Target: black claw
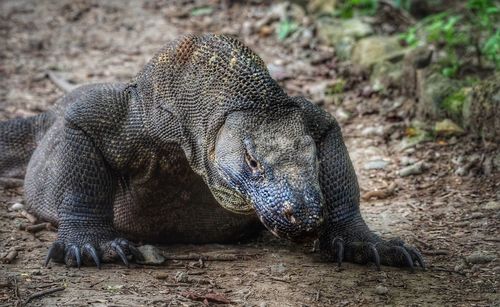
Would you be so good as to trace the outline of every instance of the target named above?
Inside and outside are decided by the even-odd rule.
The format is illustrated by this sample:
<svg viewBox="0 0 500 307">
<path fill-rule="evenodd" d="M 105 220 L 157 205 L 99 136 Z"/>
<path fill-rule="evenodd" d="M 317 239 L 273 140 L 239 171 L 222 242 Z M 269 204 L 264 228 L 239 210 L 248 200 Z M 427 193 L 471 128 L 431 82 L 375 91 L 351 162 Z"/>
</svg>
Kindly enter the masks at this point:
<svg viewBox="0 0 500 307">
<path fill-rule="evenodd" d="M 343 239 L 339 237 L 335 237 L 332 242 L 332 246 L 335 248 L 337 247 L 337 263 L 339 268 L 340 268 L 343 260 L 344 250 L 344 243 Z"/>
<path fill-rule="evenodd" d="M 57 253 L 63 250 L 64 250 L 63 245 L 63 243 L 59 242 L 54 242 L 49 249 L 49 250 L 45 259 L 45 261 L 44 266 L 47 267 L 51 259 L 54 258 Z"/>
<path fill-rule="evenodd" d="M 130 244 L 129 243 L 128 247 L 131 253 L 136 260 L 140 261 L 144 261 L 144 257 L 143 255 L 134 245 Z"/>
<path fill-rule="evenodd" d="M 119 256 L 123 262 L 127 267 L 129 267 L 129 263 L 125 253 L 120 245 L 114 241 L 111 244 L 111 246 Z"/>
<path fill-rule="evenodd" d="M 376 245 L 370 242 L 368 245 L 372 252 L 373 260 L 376 266 L 378 272 L 379 271 L 381 270 L 380 265 L 380 256 L 376 247 Z"/>
<path fill-rule="evenodd" d="M 414 272 L 414 264 L 412 258 L 408 252 L 404 247 L 400 246 L 394 246 L 393 248 L 401 252 L 403 255 L 406 261 L 406 263 L 412 272 Z"/>
<path fill-rule="evenodd" d="M 86 252 L 91 256 L 99 270 L 101 268 L 101 264 L 100 259 L 95 248 L 91 245 L 91 244 L 87 243 L 83 246 L 82 251 L 85 252 Z"/>
<path fill-rule="evenodd" d="M 75 258 L 77 266 L 79 269 L 81 266 L 81 262 L 80 249 L 75 245 L 70 245 L 66 253 L 65 262 L 68 263 L 71 256 L 73 255 Z"/>
<path fill-rule="evenodd" d="M 425 263 L 422 256 L 419 251 L 412 247 L 406 246 L 405 247 L 409 252 L 415 258 L 415 262 L 424 270 L 426 269 L 425 264 Z"/>
</svg>

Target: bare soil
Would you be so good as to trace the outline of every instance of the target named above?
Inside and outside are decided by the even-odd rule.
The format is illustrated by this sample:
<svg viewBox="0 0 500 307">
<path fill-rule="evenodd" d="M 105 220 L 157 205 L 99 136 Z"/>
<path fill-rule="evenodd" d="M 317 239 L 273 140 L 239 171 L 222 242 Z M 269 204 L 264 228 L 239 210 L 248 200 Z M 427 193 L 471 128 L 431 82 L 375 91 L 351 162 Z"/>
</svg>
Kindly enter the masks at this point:
<svg viewBox="0 0 500 307">
<path fill-rule="evenodd" d="M 267 233 L 250 241 L 235 245 L 194 245 L 159 246 L 167 255 L 225 255 L 226 261 L 169 260 L 162 266 L 105 264 L 101 270 L 91 267 L 78 270 L 57 264 L 43 267 L 44 256 L 57 233 L 46 230 L 32 233 L 19 229 L 20 224 L 29 222 L 17 212 L 8 210 L 15 203 L 23 203 L 22 188 L 0 189 L 0 256 L 4 261 L 7 253 L 18 251 L 12 263 L 0 264 L 0 306 L 194 306 L 229 302 L 236 306 L 361 306 L 362 305 L 393 305 L 394 306 L 499 306 L 499 234 L 500 175 L 495 171 L 485 176 L 479 166 L 469 176 L 457 176 L 455 172 L 462 159 L 478 153 L 483 161 L 498 149 L 495 144 L 476 143 L 464 136 L 455 140 L 437 139 L 408 149 L 400 149 L 407 119 L 404 117 L 412 112 L 415 102 L 397 97 L 382 97 L 366 92 L 363 74 L 347 72 L 351 86 L 340 106 L 338 103 L 314 100 L 314 86 L 346 72 L 332 55 L 332 50 L 316 42 L 313 34 L 279 42 L 269 21 L 270 30 L 262 25 L 254 26 L 269 17 L 276 5 L 206 1 L 201 5 L 215 8 L 205 16 L 189 16 L 194 11 L 200 13 L 198 1 L 0 1 L 0 119 L 29 116 L 47 109 L 63 94 L 44 76 L 48 69 L 75 83 L 129 81 L 162 44 L 184 33 L 206 31 L 234 34 L 256 50 L 272 68 L 271 71 L 291 95 L 310 94 L 315 102 L 319 103 L 334 115 L 342 108 L 350 111 L 352 117 L 339 119 L 357 172 L 363 196 L 375 195 L 382 199 L 362 199 L 362 213 L 370 225 L 384 236 L 399 236 L 424 252 L 429 270 L 412 273 L 403 269 L 384 267 L 379 273 L 373 267 L 345 263 L 339 271 L 334 264 L 322 261 L 317 253 L 311 252 L 313 244 L 297 245 L 278 240 Z M 428 167 L 421 175 L 399 177 L 398 172 L 407 161 L 425 161 Z M 383 160 L 388 164 L 383 169 L 369 169 L 366 163 Z M 473 253 L 489 259 L 465 261 Z M 63 287 L 60 291 L 43 295 L 40 291 Z"/>
</svg>

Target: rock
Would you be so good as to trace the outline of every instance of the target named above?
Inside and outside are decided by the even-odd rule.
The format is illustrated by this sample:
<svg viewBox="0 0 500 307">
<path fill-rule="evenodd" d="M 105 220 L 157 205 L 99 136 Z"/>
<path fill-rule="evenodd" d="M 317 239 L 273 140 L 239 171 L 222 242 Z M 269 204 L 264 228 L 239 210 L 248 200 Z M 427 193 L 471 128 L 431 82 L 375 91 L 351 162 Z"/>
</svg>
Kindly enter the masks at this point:
<svg viewBox="0 0 500 307">
<path fill-rule="evenodd" d="M 388 161 L 382 160 L 372 160 L 374 161 L 369 161 L 366 163 L 365 163 L 363 168 L 366 170 L 384 169 L 389 163 Z"/>
<path fill-rule="evenodd" d="M 491 254 L 489 254 L 482 252 L 475 252 L 474 254 L 470 255 L 465 258 L 466 262 L 470 264 L 482 264 L 491 262 L 496 259 L 496 256 Z"/>
<path fill-rule="evenodd" d="M 417 159 L 413 157 L 403 156 L 400 161 L 400 165 L 405 166 L 412 165 L 410 164 L 415 164 L 417 161 Z"/>
<path fill-rule="evenodd" d="M 162 253 L 159 249 L 152 245 L 143 245 L 138 247 L 139 251 L 143 254 L 144 260 L 142 261 L 138 261 L 136 262 L 140 264 L 153 265 L 160 265 L 164 263 L 166 259 L 165 258 L 162 254 Z"/>
<path fill-rule="evenodd" d="M 372 26 L 358 18 L 342 20 L 327 18 L 329 19 L 321 19 L 318 21 L 317 34 L 318 38 L 324 43 L 335 47 L 337 57 L 342 60 L 346 60 L 350 58 L 356 41 L 361 38 L 371 35 L 373 32 Z"/>
<path fill-rule="evenodd" d="M 498 201 L 490 201 L 488 202 L 482 206 L 483 209 L 488 210 L 500 210 L 500 202 Z"/>
<path fill-rule="evenodd" d="M 307 10 L 312 13 L 321 14 L 333 14 L 338 0 L 312 0 L 310 1 L 303 1 L 308 4 L 307 5 Z"/>
<path fill-rule="evenodd" d="M 399 43 L 399 37 L 395 36 L 370 36 L 359 40 L 354 47 L 352 55 L 352 62 L 364 68 L 370 68 L 375 64 L 388 60 L 392 60 L 399 57 L 403 58 L 404 54 L 410 50 L 402 47 Z"/>
<path fill-rule="evenodd" d="M 270 270 L 271 270 L 271 274 L 276 275 L 280 275 L 284 274 L 287 270 L 283 263 L 277 263 L 279 264 L 271 265 Z"/>
<path fill-rule="evenodd" d="M 422 119 L 440 119 L 448 115 L 455 119 L 455 116 L 445 111 L 442 106 L 445 99 L 455 92 L 460 88 L 460 82 L 443 76 L 436 66 L 432 66 L 418 74 L 417 86 L 418 90 L 417 94 L 419 101 L 417 105 L 417 115 Z"/>
<path fill-rule="evenodd" d="M 500 73 L 496 73 L 495 75 L 480 82 L 472 88 L 464 102 L 462 110 L 463 122 L 464 128 L 465 128 L 484 140 L 500 143 Z"/>
<path fill-rule="evenodd" d="M 24 205 L 20 203 L 14 203 L 9 209 L 9 211 L 19 211 L 24 209 Z"/>
<path fill-rule="evenodd" d="M 304 86 L 304 90 L 311 96 L 314 101 L 324 101 L 328 96 L 332 96 L 343 92 L 346 82 L 343 78 L 339 78 L 332 80 L 326 80 L 317 83 Z"/>
<path fill-rule="evenodd" d="M 418 76 L 419 76 L 422 69 L 427 67 L 431 63 L 433 52 L 427 45 L 416 47 L 405 54 L 402 65 L 402 77 L 400 81 L 401 90 L 403 94 L 410 97 L 415 96 L 418 88 L 417 83 Z"/>
<path fill-rule="evenodd" d="M 384 127 L 382 126 L 370 126 L 372 127 L 367 127 L 362 130 L 361 133 L 362 136 L 383 136 L 384 134 Z"/>
<path fill-rule="evenodd" d="M 500 152 L 496 153 L 492 160 L 493 165 L 495 166 L 497 170 L 500 170 Z"/>
<path fill-rule="evenodd" d="M 382 91 L 382 92 L 390 88 L 400 88 L 402 79 L 402 63 L 394 63 L 387 61 L 383 61 L 374 64 L 372 72 L 370 78 L 370 82 L 374 90 L 378 92 Z"/>
<path fill-rule="evenodd" d="M 189 281 L 189 277 L 187 272 L 178 271 L 175 276 L 174 278 L 176 282 L 183 283 L 188 283 Z"/>
<path fill-rule="evenodd" d="M 388 294 L 389 291 L 387 287 L 380 285 L 378 285 L 375 289 L 375 293 L 379 295 L 384 295 Z"/>
<path fill-rule="evenodd" d="M 334 45 L 335 49 L 335 53 L 338 59 L 343 60 L 348 60 L 350 59 L 352 55 L 352 51 L 356 40 L 351 37 L 344 37 L 341 39 Z"/>
<path fill-rule="evenodd" d="M 447 136 L 460 135 L 464 133 L 464 131 L 462 128 L 452 121 L 448 119 L 443 119 L 445 120 L 440 121 L 435 124 L 434 131 L 437 135 L 442 136 Z"/>
<path fill-rule="evenodd" d="M 335 117 L 338 121 L 342 123 L 345 122 L 351 118 L 351 113 L 350 113 L 341 107 L 339 107 L 335 112 Z"/>
<path fill-rule="evenodd" d="M 421 161 L 403 168 L 399 171 L 399 175 L 402 177 L 406 177 L 407 176 L 420 174 L 424 172 L 428 167 L 423 161 Z"/>
<path fill-rule="evenodd" d="M 466 262 L 462 259 L 454 268 L 454 271 L 459 273 L 463 273 L 463 272 L 468 266 Z"/>
</svg>

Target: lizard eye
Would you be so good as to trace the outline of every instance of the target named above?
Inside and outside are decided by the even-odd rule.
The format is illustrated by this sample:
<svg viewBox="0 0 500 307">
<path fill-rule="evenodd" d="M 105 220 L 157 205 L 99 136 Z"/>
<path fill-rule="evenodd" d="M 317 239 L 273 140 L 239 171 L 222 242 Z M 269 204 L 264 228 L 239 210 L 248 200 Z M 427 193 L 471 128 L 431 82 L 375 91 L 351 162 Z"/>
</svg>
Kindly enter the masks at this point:
<svg viewBox="0 0 500 307">
<path fill-rule="evenodd" d="M 247 151 L 245 154 L 245 160 L 247 164 L 250 168 L 252 172 L 253 173 L 255 174 L 261 172 L 261 167 L 258 161 L 255 160 Z"/>
</svg>

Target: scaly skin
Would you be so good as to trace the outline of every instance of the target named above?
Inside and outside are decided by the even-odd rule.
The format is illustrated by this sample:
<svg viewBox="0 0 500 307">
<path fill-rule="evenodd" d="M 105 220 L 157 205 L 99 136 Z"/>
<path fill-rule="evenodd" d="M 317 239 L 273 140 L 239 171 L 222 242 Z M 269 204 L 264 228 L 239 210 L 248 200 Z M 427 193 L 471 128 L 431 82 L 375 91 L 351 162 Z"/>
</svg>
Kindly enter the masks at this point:
<svg viewBox="0 0 500 307">
<path fill-rule="evenodd" d="M 121 258 L 128 265 L 128 255 L 142 256 L 128 240 L 158 242 L 234 242 L 259 230 L 261 223 L 277 236 L 296 241 L 311 240 L 319 237 L 321 250 L 326 257 L 339 263 L 345 261 L 414 267 L 414 263 L 425 266 L 418 251 L 397 240 L 383 240 L 369 230 L 359 212 L 359 192 L 356 177 L 337 123 L 330 115 L 303 98 L 287 96 L 269 75 L 263 62 L 257 55 L 232 37 L 208 34 L 200 36 L 186 36 L 164 47 L 129 84 L 99 84 L 80 87 L 63 97 L 42 123 L 31 119 L 1 123 L 0 146 L 10 154 L 0 154 L 0 176 L 11 173 L 13 169 L 22 170 L 28 157 L 32 154 L 25 180 L 26 199 L 31 211 L 59 227 L 57 240 L 49 251 L 47 259 L 78 266 Z M 37 144 L 36 151 L 23 149 L 27 136 Z M 15 152 L 23 153 L 17 161 L 11 160 Z"/>
</svg>

